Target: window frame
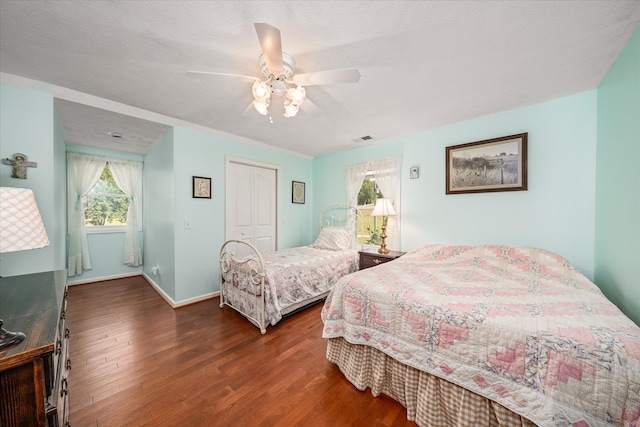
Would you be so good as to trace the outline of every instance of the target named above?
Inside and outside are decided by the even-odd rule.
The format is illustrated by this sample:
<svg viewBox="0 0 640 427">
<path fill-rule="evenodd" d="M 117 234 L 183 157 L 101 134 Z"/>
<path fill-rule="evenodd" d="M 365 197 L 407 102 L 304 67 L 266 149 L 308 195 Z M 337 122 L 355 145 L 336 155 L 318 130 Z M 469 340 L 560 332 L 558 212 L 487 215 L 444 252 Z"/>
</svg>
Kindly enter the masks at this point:
<svg viewBox="0 0 640 427">
<path fill-rule="evenodd" d="M 377 197 L 378 192 L 384 197 L 378 186 L 376 182 L 376 171 L 372 170 L 368 170 L 365 175 L 365 177 L 361 185 L 361 190 L 366 180 L 373 181 L 374 185 L 374 190 Z M 367 243 L 364 241 L 358 243 L 363 245 L 364 248 L 369 250 L 379 248 L 381 244 L 371 243 Z M 373 223 L 374 231 L 379 228 L 377 224 L 377 217 L 373 217 Z M 369 205 L 356 205 L 357 208 L 362 211 L 361 207 L 367 206 Z M 363 229 L 365 233 L 367 231 L 366 224 L 363 224 Z M 371 215 L 364 215 L 363 213 L 363 219 Z M 374 200 L 373 206 L 375 206 L 375 202 Z M 362 239 L 365 238 L 363 234 Z"/>
<path fill-rule="evenodd" d="M 87 225 L 85 217 L 85 230 L 87 234 L 98 234 L 121 233 L 126 233 L 127 225 L 126 223 L 122 225 Z M 109 163 L 107 162 L 101 174 L 101 177 L 87 194 L 83 196 L 81 201 L 84 205 L 88 197 L 118 198 L 129 198 L 118 185 L 119 184 L 115 183 L 122 193 L 90 193 L 102 180 L 102 175 L 105 169 L 109 168 L 109 172 L 113 177 L 113 174 L 110 169 Z M 85 210 L 85 216 L 87 211 Z"/>
</svg>

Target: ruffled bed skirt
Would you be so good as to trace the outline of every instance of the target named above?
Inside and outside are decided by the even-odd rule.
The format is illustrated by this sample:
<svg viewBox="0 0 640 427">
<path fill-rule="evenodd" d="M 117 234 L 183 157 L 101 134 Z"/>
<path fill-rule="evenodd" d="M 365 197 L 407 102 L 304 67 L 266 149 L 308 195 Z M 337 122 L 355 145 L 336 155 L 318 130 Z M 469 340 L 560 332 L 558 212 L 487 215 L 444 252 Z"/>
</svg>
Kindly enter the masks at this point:
<svg viewBox="0 0 640 427">
<path fill-rule="evenodd" d="M 371 347 L 351 344 L 341 338 L 328 339 L 327 359 L 338 366 L 347 379 L 360 391 L 370 388 L 373 395 L 377 396 L 382 393 L 394 399 L 407 409 L 407 418 L 422 427 L 514 426 L 531 427 L 535 424 L 497 403 L 445 380 L 405 365 Z"/>
</svg>

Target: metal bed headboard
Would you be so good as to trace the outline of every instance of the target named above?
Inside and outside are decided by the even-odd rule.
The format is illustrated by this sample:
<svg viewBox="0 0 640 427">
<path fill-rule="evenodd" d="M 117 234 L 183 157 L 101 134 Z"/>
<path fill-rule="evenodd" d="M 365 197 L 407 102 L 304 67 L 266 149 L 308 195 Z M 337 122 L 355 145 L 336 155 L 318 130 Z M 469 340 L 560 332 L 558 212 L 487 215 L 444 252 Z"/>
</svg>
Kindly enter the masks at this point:
<svg viewBox="0 0 640 427">
<path fill-rule="evenodd" d="M 320 228 L 331 226 L 336 227 L 346 227 L 353 226 L 354 230 L 353 229 L 354 234 L 352 242 L 352 248 L 358 248 L 358 237 L 363 236 L 364 234 L 364 218 L 362 213 L 357 207 L 344 204 L 337 204 L 325 207 L 320 215 Z M 364 242 L 360 242 L 360 250 L 364 250 Z"/>
</svg>

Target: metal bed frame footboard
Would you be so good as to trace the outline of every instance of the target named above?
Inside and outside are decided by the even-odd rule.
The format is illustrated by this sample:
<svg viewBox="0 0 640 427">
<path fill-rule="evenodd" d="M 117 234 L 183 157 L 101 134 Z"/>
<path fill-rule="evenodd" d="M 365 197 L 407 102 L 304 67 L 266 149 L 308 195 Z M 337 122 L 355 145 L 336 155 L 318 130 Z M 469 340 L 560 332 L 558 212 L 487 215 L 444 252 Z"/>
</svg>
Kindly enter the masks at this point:
<svg viewBox="0 0 640 427">
<path fill-rule="evenodd" d="M 227 305 L 240 313 L 260 329 L 261 333 L 265 335 L 267 325 L 266 312 L 265 277 L 266 277 L 264 261 L 258 249 L 250 243 L 242 240 L 228 240 L 221 247 L 219 256 L 220 270 L 220 309 Z M 330 206 L 324 209 L 320 216 L 320 228 L 342 226 L 354 226 L 354 234 L 351 248 L 358 248 L 358 237 L 364 234 L 364 221 L 362 213 L 355 207 L 341 204 Z M 315 296 L 308 301 L 311 303 L 318 300 L 318 296 Z M 360 250 L 364 248 L 364 243 L 360 243 Z"/>
<path fill-rule="evenodd" d="M 219 260 L 220 264 L 220 309 L 226 305 L 237 311 L 261 329 L 262 334 L 266 334 L 265 291 L 264 283 L 265 279 L 264 260 L 256 247 L 250 243 L 239 240 L 230 240 L 225 242 L 221 248 Z M 227 282 L 235 280 L 240 281 L 244 279 L 249 281 L 248 290 Z M 233 251 L 234 249 L 239 252 L 244 252 L 248 251 L 251 255 L 238 257 Z"/>
</svg>

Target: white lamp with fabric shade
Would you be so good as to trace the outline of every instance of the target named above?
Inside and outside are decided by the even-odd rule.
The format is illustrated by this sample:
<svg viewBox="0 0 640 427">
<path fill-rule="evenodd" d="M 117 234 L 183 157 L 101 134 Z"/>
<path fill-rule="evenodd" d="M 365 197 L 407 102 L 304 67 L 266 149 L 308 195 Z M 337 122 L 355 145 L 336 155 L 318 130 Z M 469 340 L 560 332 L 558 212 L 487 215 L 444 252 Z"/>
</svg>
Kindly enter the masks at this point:
<svg viewBox="0 0 640 427">
<path fill-rule="evenodd" d="M 386 228 L 388 216 L 395 216 L 396 213 L 393 207 L 391 200 L 384 198 L 377 199 L 373 210 L 370 216 L 377 217 L 383 217 L 383 222 L 381 228 L 382 232 L 381 235 L 381 239 L 382 239 L 380 248 L 378 249 L 378 253 L 385 254 L 389 253 L 389 249 L 387 249 L 385 240 L 387 236 L 386 233 Z"/>
<path fill-rule="evenodd" d="M 22 188 L 0 187 L 0 253 L 7 253 L 48 247 L 50 243 L 39 211 L 32 190 Z M 26 337 L 22 332 L 11 332 L 2 328 L 2 320 L 0 320 L 0 350 L 19 343 Z"/>
</svg>

